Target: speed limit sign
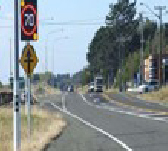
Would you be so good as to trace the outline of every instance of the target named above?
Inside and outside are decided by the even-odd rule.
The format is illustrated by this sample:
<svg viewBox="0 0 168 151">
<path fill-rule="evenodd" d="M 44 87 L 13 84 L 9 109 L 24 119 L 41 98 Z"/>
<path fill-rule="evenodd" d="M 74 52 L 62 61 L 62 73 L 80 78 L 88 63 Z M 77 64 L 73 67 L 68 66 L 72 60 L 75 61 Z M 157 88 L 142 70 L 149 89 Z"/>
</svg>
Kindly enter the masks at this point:
<svg viewBox="0 0 168 151">
<path fill-rule="evenodd" d="M 37 0 L 21 0 L 21 40 L 23 41 L 30 40 L 28 41 L 33 40 L 37 40 L 38 38 L 37 28 L 38 28 L 37 10 Z"/>
</svg>

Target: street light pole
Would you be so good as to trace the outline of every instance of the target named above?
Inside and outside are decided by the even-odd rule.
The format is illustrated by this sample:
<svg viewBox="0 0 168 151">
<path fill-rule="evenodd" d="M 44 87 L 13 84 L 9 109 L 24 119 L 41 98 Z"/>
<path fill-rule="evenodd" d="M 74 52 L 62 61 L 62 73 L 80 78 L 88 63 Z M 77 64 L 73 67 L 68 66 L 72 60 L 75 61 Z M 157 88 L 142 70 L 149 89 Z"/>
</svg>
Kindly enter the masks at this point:
<svg viewBox="0 0 168 151">
<path fill-rule="evenodd" d="M 140 62 L 140 85 L 142 85 L 144 81 L 144 77 L 142 76 L 144 76 L 143 71 L 143 41 L 144 43 L 143 34 L 143 16 L 141 12 L 140 14 L 140 19 L 141 23 L 140 27 L 141 31 L 140 29 L 141 33 L 141 41 L 140 39 L 141 45 L 141 49 Z"/>
<path fill-rule="evenodd" d="M 47 70 L 48 63 L 47 65 L 47 59 L 48 55 L 47 50 L 47 42 L 45 42 L 45 70 L 47 73 L 48 68 Z"/>
<path fill-rule="evenodd" d="M 55 52 L 55 47 L 54 46 L 56 45 L 53 45 L 53 88 L 54 86 L 54 76 L 55 62 L 55 58 L 54 60 Z M 61 38 L 57 37 L 54 41 L 55 42 L 57 40 L 65 39 L 69 39 L 69 37 L 59 37 Z M 55 43 L 54 42 L 54 44 L 55 44 Z"/>
<path fill-rule="evenodd" d="M 53 44 L 53 87 L 54 89 L 55 79 L 54 75 L 55 63 L 55 57 L 54 59 L 55 53 L 55 48 Z"/>
<path fill-rule="evenodd" d="M 53 34 L 57 32 L 62 31 L 63 33 L 63 29 L 58 29 L 60 30 L 55 30 L 48 33 L 46 37 L 47 37 L 45 40 L 45 72 L 49 71 L 48 70 L 48 53 L 47 46 L 48 36 L 51 34 Z M 48 78 L 44 79 L 47 80 L 47 79 Z M 46 82 L 47 82 L 47 81 L 46 80 Z"/>
<path fill-rule="evenodd" d="M 159 86 L 161 87 L 163 83 L 162 72 L 162 49 L 163 43 L 162 45 L 162 40 L 163 36 L 162 38 L 163 32 L 163 28 L 162 17 L 162 13 L 164 9 L 165 11 L 166 7 L 167 6 L 155 6 L 155 10 L 159 10 L 159 14 L 160 24 L 160 44 L 159 59 Z"/>
<path fill-rule="evenodd" d="M 12 42 L 10 37 L 10 76 L 11 78 L 13 74 L 12 69 Z"/>
<path fill-rule="evenodd" d="M 119 67 L 119 92 L 122 92 L 122 62 L 123 64 L 122 58 L 123 60 L 121 53 L 122 38 L 122 32 L 121 34 L 122 29 L 121 31 L 121 26 L 123 25 L 122 20 L 123 22 L 123 15 L 121 14 L 119 14 L 120 26 L 119 42 L 119 62 L 120 60 Z"/>
</svg>

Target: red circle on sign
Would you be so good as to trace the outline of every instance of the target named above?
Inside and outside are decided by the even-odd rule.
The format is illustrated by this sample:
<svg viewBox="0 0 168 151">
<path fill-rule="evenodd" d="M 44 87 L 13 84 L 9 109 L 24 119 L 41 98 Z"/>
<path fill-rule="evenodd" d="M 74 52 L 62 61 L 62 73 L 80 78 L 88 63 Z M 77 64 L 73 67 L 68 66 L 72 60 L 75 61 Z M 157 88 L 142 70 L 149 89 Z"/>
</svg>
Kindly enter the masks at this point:
<svg viewBox="0 0 168 151">
<path fill-rule="evenodd" d="M 22 11 L 21 13 L 22 19 L 22 24 L 21 28 L 25 34 L 25 35 L 30 36 L 31 36 L 35 33 L 36 29 L 36 25 L 34 25 L 33 30 L 30 32 L 26 31 L 26 29 L 24 27 L 24 13 L 29 7 L 33 12 L 33 14 L 36 14 L 36 11 L 33 5 L 26 5 Z M 36 19 L 37 20 L 37 16 Z M 37 25 L 37 21 L 36 22 Z"/>
</svg>

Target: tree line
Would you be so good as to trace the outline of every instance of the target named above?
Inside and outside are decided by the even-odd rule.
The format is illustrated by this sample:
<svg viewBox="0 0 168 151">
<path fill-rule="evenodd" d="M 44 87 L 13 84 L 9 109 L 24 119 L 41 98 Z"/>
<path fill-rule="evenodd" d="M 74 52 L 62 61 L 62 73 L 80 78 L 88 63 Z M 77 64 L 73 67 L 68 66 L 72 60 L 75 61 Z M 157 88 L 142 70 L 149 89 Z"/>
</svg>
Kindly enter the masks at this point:
<svg viewBox="0 0 168 151">
<path fill-rule="evenodd" d="M 138 13 L 137 14 L 136 5 L 137 4 L 136 0 L 133 2 L 129 2 L 129 0 L 122 0 L 121 2 L 114 4 L 116 5 L 110 4 L 109 7 L 109 12 L 106 18 L 105 22 L 105 26 L 101 26 L 96 32 L 88 47 L 88 51 L 86 55 L 87 60 L 89 64 L 87 68 L 84 68 L 83 73 L 84 79 L 83 83 L 88 83 L 93 79 L 93 75 L 100 73 L 104 76 L 105 82 L 108 85 L 108 77 L 112 71 L 113 79 L 116 78 L 116 86 L 118 85 L 119 77 L 119 69 L 122 69 L 123 74 L 122 78 L 124 82 L 130 81 L 133 77 L 136 72 L 138 72 L 140 64 L 140 52 L 141 42 L 140 44 L 141 36 L 141 30 L 140 26 L 141 20 Z M 156 21 L 151 20 L 148 18 L 143 19 L 143 28 L 144 50 L 144 58 L 148 56 L 149 54 L 158 53 L 159 49 L 159 28 Z M 168 41 L 168 23 L 165 24 L 163 32 L 164 48 L 165 48 Z"/>
</svg>

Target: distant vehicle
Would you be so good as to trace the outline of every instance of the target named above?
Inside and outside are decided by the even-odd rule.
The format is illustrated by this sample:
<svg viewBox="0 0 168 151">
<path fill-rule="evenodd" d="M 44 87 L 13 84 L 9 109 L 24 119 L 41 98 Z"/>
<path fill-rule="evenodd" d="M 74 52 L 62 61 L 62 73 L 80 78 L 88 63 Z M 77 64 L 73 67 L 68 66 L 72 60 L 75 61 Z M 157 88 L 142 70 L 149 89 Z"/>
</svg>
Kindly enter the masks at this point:
<svg viewBox="0 0 168 151">
<path fill-rule="evenodd" d="M 159 88 L 159 82 L 156 80 L 151 80 L 146 83 L 147 87 L 146 88 L 146 92 L 151 91 L 158 90 Z"/>
<path fill-rule="evenodd" d="M 68 86 L 68 92 L 74 92 L 74 87 L 75 86 L 72 85 Z"/>
<path fill-rule="evenodd" d="M 21 96 L 21 103 L 25 103 L 25 101 L 27 98 L 26 99 L 27 95 L 24 94 L 26 93 L 22 93 Z M 36 101 L 34 97 L 33 96 L 32 94 L 30 97 L 30 100 L 31 104 L 34 104 Z"/>
<path fill-rule="evenodd" d="M 94 90 L 97 92 L 103 92 L 103 76 L 99 75 L 95 77 L 94 80 Z"/>
<path fill-rule="evenodd" d="M 89 84 L 88 91 L 89 92 L 94 92 L 94 82 L 92 82 Z"/>
</svg>

